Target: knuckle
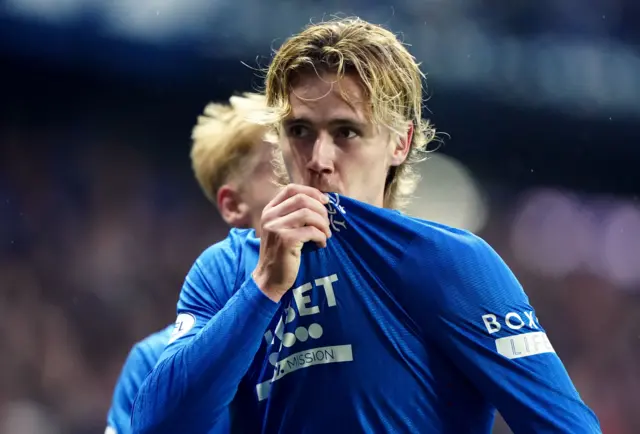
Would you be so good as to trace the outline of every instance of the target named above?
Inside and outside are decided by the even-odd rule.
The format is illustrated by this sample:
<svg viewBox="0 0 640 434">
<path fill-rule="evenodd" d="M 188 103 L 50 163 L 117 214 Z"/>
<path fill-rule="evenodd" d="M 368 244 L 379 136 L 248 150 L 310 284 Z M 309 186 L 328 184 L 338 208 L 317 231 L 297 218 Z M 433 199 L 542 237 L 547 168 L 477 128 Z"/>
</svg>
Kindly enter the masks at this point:
<svg viewBox="0 0 640 434">
<path fill-rule="evenodd" d="M 287 188 L 287 193 L 292 195 L 293 194 L 298 193 L 300 190 L 300 186 L 299 186 L 296 184 L 289 184 L 284 188 Z"/>
<path fill-rule="evenodd" d="M 319 229 L 314 227 L 315 231 L 314 230 L 316 237 L 320 239 L 321 240 L 326 240 L 326 238 L 327 238 L 325 233 Z"/>
<path fill-rule="evenodd" d="M 305 204 L 308 206 L 313 207 L 315 204 L 316 200 L 311 196 L 307 194 L 304 195 Z"/>
<path fill-rule="evenodd" d="M 306 204 L 306 197 L 304 194 L 300 193 L 297 193 L 294 198 L 294 202 L 297 206 L 302 207 Z"/>
<path fill-rule="evenodd" d="M 274 232 L 273 223 L 271 222 L 267 222 L 262 224 L 262 229 L 263 233 L 272 233 Z"/>
<path fill-rule="evenodd" d="M 269 218 L 265 218 L 264 215 L 261 219 L 260 226 L 261 226 L 263 230 L 267 230 L 268 231 L 272 230 L 273 226 L 273 220 Z"/>
<path fill-rule="evenodd" d="M 301 209 L 301 214 L 304 220 L 309 220 L 313 218 L 313 214 L 314 214 L 312 210 L 308 208 L 305 208 Z"/>
</svg>

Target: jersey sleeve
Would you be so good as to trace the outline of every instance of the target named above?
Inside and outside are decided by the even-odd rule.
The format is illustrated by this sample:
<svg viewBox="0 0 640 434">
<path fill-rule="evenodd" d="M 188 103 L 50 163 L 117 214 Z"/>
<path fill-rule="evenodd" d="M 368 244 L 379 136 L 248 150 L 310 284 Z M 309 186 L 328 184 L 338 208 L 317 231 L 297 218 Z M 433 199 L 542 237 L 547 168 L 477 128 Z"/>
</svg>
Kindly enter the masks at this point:
<svg viewBox="0 0 640 434">
<path fill-rule="evenodd" d="M 134 401 L 138 391 L 146 376 L 153 367 L 149 365 L 144 355 L 144 348 L 139 342 L 131 350 L 127 357 L 120 374 L 113 393 L 112 403 L 107 416 L 107 428 L 104 433 L 111 434 L 127 434 L 131 433 L 131 415 Z"/>
<path fill-rule="evenodd" d="M 228 408 L 243 377 L 249 368 L 260 345 L 264 331 L 275 314 L 278 305 L 265 296 L 250 277 L 234 292 L 236 281 L 240 277 L 238 248 L 230 240 L 211 247 L 196 261 L 186 278 L 179 298 L 176 324 L 168 345 L 154 369 L 144 382 L 135 401 L 132 425 L 135 433 L 166 433 L 187 432 L 195 434 L 206 433 L 228 414 Z"/>
<path fill-rule="evenodd" d="M 601 433 L 596 415 L 582 401 L 518 280 L 494 250 L 480 238 L 462 231 L 437 237 L 433 245 L 428 247 L 413 245 L 407 257 L 414 277 L 413 283 L 425 297 L 422 301 L 427 313 L 423 325 L 428 338 L 436 343 L 448 357 L 499 411 L 515 434 L 542 433 Z M 425 282 L 431 283 L 426 289 Z"/>
</svg>

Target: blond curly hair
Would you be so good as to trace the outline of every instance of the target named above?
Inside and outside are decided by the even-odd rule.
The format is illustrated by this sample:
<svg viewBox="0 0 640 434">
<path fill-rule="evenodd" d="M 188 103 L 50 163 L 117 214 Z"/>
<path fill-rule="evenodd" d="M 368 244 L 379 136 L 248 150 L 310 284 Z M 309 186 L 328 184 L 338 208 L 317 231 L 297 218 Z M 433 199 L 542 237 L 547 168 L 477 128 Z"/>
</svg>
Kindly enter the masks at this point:
<svg viewBox="0 0 640 434">
<path fill-rule="evenodd" d="M 261 146 L 268 128 L 250 120 L 257 113 L 263 112 L 266 106 L 264 96 L 256 93 L 244 93 L 239 96 L 232 96 L 227 104 L 211 103 L 206 106 L 202 115 L 198 117 L 197 123 L 192 131 L 192 146 L 190 155 L 194 174 L 205 195 L 212 203 L 217 204 L 217 193 L 221 186 L 228 182 L 235 176 L 245 169 L 245 164 L 257 146 Z"/>
<path fill-rule="evenodd" d="M 414 130 L 407 159 L 399 166 L 390 168 L 385 184 L 384 206 L 388 208 L 403 208 L 417 187 L 419 175 L 413 168 L 414 164 L 424 159 L 428 145 L 436 136 L 435 128 L 427 121 L 422 119 L 424 75 L 415 59 L 395 35 L 386 29 L 357 18 L 339 18 L 306 27 L 302 32 L 286 40 L 275 54 L 266 74 L 265 91 L 269 123 L 276 128 L 291 111 L 289 95 L 293 81 L 298 74 L 312 72 L 319 74 L 326 72 L 336 73 L 339 79 L 346 73 L 356 73 L 369 101 L 369 117 L 372 122 L 386 127 L 399 137 L 406 137 L 408 122 L 413 125 Z M 275 168 L 280 172 L 285 168 L 281 165 Z"/>
</svg>

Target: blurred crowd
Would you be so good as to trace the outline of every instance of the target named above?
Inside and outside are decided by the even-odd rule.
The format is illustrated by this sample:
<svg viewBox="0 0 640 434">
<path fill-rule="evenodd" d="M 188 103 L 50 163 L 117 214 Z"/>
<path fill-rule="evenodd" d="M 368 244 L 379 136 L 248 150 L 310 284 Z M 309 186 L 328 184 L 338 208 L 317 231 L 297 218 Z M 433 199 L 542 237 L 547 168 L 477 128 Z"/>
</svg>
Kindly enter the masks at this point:
<svg viewBox="0 0 640 434">
<path fill-rule="evenodd" d="M 38 158 L 33 146 L 45 152 L 68 138 L 47 130 L 25 135 L 20 131 L 5 130 L 2 134 L 0 232 L 0 360 L 0 433 L 88 433 L 102 432 L 112 389 L 127 352 L 133 343 L 174 320 L 177 295 L 188 268 L 203 248 L 225 236 L 226 230 L 213 209 L 198 191 L 194 181 L 172 178 L 171 174 L 154 172 L 143 155 L 126 147 L 128 143 L 104 144 L 102 149 L 80 146 L 55 161 L 44 155 Z M 42 417 L 53 418 L 40 428 L 36 424 Z M 186 180 L 190 183 L 181 193 Z M 188 153 L 184 162 L 188 166 Z"/>
<path fill-rule="evenodd" d="M 129 141 L 126 128 L 103 135 L 98 131 L 80 136 L 72 129 L 40 128 L 32 130 L 7 126 L 0 131 L 0 433 L 39 434 L 80 434 L 102 432 L 113 387 L 130 345 L 174 320 L 176 297 L 190 264 L 205 247 L 225 236 L 227 229 L 189 176 L 187 147 L 183 159 L 174 163 L 184 169 L 173 171 L 154 163 L 152 151 L 139 149 Z M 490 207 L 489 221 L 479 233 L 501 254 L 520 279 L 584 399 L 597 412 L 606 434 L 630 434 L 640 432 L 640 362 L 640 288 L 621 290 L 608 281 L 580 270 L 555 280 L 535 273 L 510 251 L 507 229 L 513 218 L 509 201 Z M 496 433 L 509 432 L 500 421 Z M 498 202 L 488 190 L 490 205 Z"/>
</svg>

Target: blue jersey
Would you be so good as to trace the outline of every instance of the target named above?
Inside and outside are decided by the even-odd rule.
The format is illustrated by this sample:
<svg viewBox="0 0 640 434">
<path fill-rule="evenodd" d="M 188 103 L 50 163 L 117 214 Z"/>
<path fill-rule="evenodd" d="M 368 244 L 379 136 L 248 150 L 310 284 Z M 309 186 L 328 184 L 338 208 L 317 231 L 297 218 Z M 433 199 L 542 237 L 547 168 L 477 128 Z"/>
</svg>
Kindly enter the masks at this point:
<svg viewBox="0 0 640 434">
<path fill-rule="evenodd" d="M 133 346 L 126 360 L 114 389 L 112 404 L 107 416 L 107 427 L 104 434 L 127 434 L 132 432 L 131 425 L 131 415 L 134 401 L 139 389 L 146 377 L 153 369 L 165 348 L 176 326 L 172 324 L 164 329 L 150 335 Z M 224 417 L 217 422 L 216 429 L 211 433 L 223 434 L 229 431 L 228 424 L 228 418 Z"/>
<path fill-rule="evenodd" d="M 235 234 L 234 238 L 204 253 L 189 274 L 177 308 L 182 326 L 140 392 L 133 423 L 138 432 L 199 432 L 230 407 L 233 432 L 306 433 L 347 432 L 352 433 L 391 432 L 490 433 L 497 408 L 515 433 L 601 433 L 597 419 L 580 398 L 518 281 L 499 257 L 484 241 L 467 232 L 410 217 L 332 194 L 332 203 L 328 205 L 333 235 L 324 249 L 305 245 L 296 285 L 276 304 L 262 294 L 250 277 L 258 256 L 257 240 Z"/>
<path fill-rule="evenodd" d="M 122 369 L 114 390 L 111 407 L 108 413 L 106 434 L 122 434 L 131 432 L 131 414 L 135 398 L 140 387 L 147 375 L 152 370 L 163 351 L 169 339 L 171 332 L 174 324 L 151 335 L 134 345 L 129 354 Z"/>
</svg>

